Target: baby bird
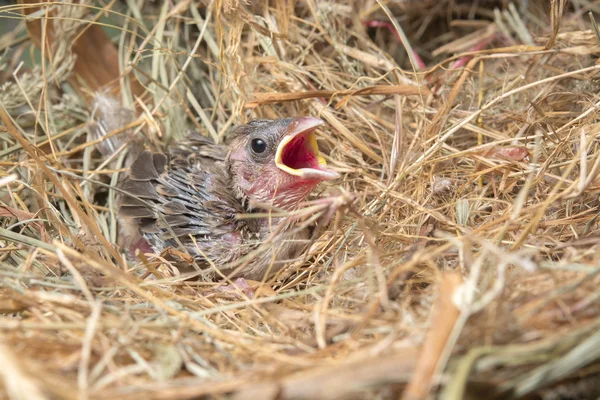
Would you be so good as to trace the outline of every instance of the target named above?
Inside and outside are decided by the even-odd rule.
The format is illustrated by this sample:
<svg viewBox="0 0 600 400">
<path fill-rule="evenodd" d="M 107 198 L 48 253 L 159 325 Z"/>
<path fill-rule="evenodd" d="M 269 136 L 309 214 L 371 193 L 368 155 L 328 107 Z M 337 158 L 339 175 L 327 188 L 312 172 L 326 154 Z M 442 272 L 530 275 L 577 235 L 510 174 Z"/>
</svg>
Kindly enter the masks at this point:
<svg viewBox="0 0 600 400">
<path fill-rule="evenodd" d="M 301 226 L 293 215 L 282 215 L 281 211 L 294 211 L 318 183 L 337 178 L 339 174 L 327 166 L 319 151 L 314 132 L 324 122 L 312 116 L 271 120 L 257 120 L 235 128 L 229 135 L 227 144 L 219 146 L 201 135 L 192 135 L 163 154 L 143 151 L 132 164 L 128 175 L 120 184 L 121 198 L 118 212 L 122 233 L 127 236 L 130 251 L 137 249 L 161 252 L 170 247 L 187 252 L 202 269 L 211 270 L 217 269 L 225 275 L 256 280 L 266 279 L 278 271 L 289 261 L 297 258 L 306 247 L 313 232 L 314 226 Z M 270 215 L 269 210 L 279 210 L 279 216 Z"/>
</svg>

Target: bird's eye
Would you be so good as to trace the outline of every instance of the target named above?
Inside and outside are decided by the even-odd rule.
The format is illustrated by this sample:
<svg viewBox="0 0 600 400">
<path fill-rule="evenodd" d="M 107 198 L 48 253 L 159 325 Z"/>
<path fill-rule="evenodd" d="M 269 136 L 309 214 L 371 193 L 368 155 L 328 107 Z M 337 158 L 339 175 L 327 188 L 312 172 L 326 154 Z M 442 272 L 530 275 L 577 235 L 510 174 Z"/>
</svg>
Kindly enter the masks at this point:
<svg viewBox="0 0 600 400">
<path fill-rule="evenodd" d="M 267 146 L 266 142 L 263 140 L 259 138 L 254 138 L 251 143 L 251 147 L 253 152 L 258 154 L 262 153 L 266 150 Z"/>
</svg>

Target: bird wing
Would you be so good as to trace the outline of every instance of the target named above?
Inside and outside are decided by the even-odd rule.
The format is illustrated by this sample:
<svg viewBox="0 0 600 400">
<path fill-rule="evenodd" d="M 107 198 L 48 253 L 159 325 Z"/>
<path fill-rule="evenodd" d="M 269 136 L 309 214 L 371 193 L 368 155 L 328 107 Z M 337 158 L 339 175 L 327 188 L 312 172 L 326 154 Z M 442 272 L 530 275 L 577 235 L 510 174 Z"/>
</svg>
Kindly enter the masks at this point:
<svg viewBox="0 0 600 400">
<path fill-rule="evenodd" d="M 119 217 L 137 224 L 140 232 L 156 250 L 160 251 L 170 246 L 179 247 L 178 242 L 184 245 L 189 253 L 199 255 L 197 249 L 210 256 L 222 256 L 224 250 L 219 248 L 220 238 L 239 229 L 236 215 L 244 212 L 242 204 L 234 195 L 230 187 L 230 180 L 225 161 L 226 149 L 197 134 L 189 136 L 186 140 L 169 150 L 169 155 L 144 151 L 131 166 L 130 173 L 120 186 L 123 195 L 120 202 Z"/>
</svg>

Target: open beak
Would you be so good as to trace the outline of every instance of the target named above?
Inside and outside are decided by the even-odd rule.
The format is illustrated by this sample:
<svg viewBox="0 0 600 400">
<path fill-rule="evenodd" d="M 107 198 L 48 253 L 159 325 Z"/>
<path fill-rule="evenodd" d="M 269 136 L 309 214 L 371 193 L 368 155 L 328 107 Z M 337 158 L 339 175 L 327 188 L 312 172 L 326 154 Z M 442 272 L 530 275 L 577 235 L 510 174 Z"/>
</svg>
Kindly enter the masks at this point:
<svg viewBox="0 0 600 400">
<path fill-rule="evenodd" d="M 301 117 L 295 119 L 292 123 L 288 133 L 283 138 L 279 144 L 275 156 L 275 162 L 277 167 L 286 173 L 306 179 L 317 180 L 330 180 L 338 178 L 340 175 L 335 171 L 327 167 L 325 159 L 320 155 L 316 138 L 314 134 L 315 129 L 324 123 L 322 120 L 312 117 Z"/>
</svg>

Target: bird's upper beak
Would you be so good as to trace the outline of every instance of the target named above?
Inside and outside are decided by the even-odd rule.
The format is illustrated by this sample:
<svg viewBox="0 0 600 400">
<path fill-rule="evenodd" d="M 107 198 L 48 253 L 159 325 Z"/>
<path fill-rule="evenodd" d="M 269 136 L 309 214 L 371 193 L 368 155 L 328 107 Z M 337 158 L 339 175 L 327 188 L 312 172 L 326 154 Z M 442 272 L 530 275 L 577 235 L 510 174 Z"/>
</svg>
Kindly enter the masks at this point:
<svg viewBox="0 0 600 400">
<path fill-rule="evenodd" d="M 310 117 L 300 117 L 293 120 L 289 127 L 288 132 L 283 138 L 279 144 L 275 156 L 275 162 L 277 167 L 286 173 L 306 179 L 323 180 L 330 180 L 338 178 L 339 174 L 327 166 L 325 159 L 320 154 L 316 138 L 314 134 L 315 129 L 324 123 L 321 119 Z"/>
</svg>

